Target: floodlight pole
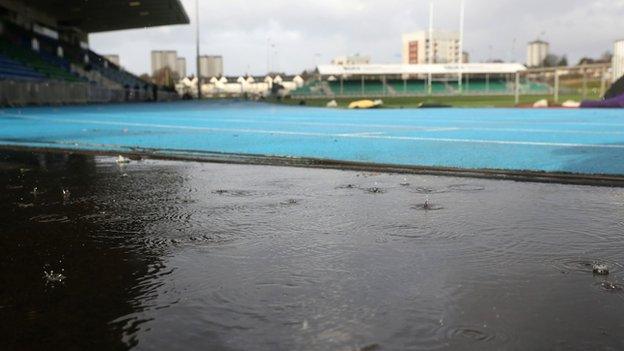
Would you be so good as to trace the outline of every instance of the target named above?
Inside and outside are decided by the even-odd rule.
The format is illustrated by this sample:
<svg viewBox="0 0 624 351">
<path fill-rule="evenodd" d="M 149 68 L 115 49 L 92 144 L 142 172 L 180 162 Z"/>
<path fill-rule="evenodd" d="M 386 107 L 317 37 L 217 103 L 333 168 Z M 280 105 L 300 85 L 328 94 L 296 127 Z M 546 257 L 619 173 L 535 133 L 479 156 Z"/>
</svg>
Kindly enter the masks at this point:
<svg viewBox="0 0 624 351">
<path fill-rule="evenodd" d="M 460 7 L 460 29 L 459 52 L 459 59 L 458 57 L 459 65 L 458 83 L 458 87 L 460 94 L 462 91 L 463 67 L 463 52 L 464 30 L 465 6 L 465 0 L 461 0 Z"/>
<path fill-rule="evenodd" d="M 267 76 L 270 75 L 271 68 L 270 57 L 271 42 L 271 38 L 269 37 L 267 37 L 267 54 L 266 58 L 267 62 Z"/>
<path fill-rule="evenodd" d="M 433 52 L 433 24 L 434 10 L 434 6 L 433 2 L 430 2 L 429 15 L 429 33 L 428 37 L 429 39 L 429 46 L 428 44 L 429 52 L 429 65 L 433 64 L 434 53 Z M 432 93 L 432 67 L 430 66 L 428 76 L 428 92 L 430 96 Z"/>
<path fill-rule="evenodd" d="M 201 85 L 200 62 L 200 38 L 199 5 L 199 0 L 196 0 L 196 68 L 197 72 L 196 74 L 197 78 L 197 82 L 198 100 L 202 100 Z"/>
</svg>

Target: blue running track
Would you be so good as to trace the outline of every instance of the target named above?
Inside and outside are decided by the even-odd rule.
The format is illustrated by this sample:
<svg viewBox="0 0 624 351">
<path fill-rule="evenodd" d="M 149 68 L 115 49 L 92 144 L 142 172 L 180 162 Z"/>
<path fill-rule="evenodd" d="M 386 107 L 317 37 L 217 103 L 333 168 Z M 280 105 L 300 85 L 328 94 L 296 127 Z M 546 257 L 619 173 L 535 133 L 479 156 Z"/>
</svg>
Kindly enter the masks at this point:
<svg viewBox="0 0 624 351">
<path fill-rule="evenodd" d="M 0 109 L 0 145 L 125 152 L 131 149 L 154 149 L 172 153 L 190 151 L 285 156 L 416 166 L 431 166 L 482 169 L 522 170 L 595 174 L 624 175 L 624 110 L 452 109 L 388 109 L 355 111 L 281 106 L 260 103 L 210 102 L 179 102 L 163 104 L 144 104 L 46 108 Z"/>
</svg>

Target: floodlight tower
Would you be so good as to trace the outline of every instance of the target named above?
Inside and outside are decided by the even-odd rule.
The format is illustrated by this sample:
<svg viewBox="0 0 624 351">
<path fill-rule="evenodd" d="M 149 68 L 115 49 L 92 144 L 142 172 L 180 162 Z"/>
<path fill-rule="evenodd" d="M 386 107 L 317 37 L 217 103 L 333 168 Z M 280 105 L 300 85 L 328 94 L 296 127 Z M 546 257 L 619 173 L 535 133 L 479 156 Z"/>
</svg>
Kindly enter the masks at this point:
<svg viewBox="0 0 624 351">
<path fill-rule="evenodd" d="M 433 1 L 430 1 L 429 12 L 429 25 L 428 42 L 429 40 L 428 47 L 429 51 L 428 60 L 429 65 L 433 64 L 434 58 L 433 32 L 434 7 Z M 432 74 L 431 72 L 432 68 L 430 65 L 428 76 L 428 93 L 431 94 L 432 92 Z"/>
<path fill-rule="evenodd" d="M 459 51 L 459 59 L 458 57 L 459 65 L 458 84 L 458 88 L 460 93 L 462 92 L 463 70 L 463 52 L 464 30 L 465 6 L 465 0 L 460 0 L 460 28 Z"/>
<path fill-rule="evenodd" d="M 200 33 L 199 10 L 200 12 L 199 5 L 199 0 L 196 0 L 196 67 L 197 73 L 196 71 L 197 82 L 198 100 L 201 100 L 202 96 L 201 89 L 201 85 L 200 62 Z"/>
</svg>

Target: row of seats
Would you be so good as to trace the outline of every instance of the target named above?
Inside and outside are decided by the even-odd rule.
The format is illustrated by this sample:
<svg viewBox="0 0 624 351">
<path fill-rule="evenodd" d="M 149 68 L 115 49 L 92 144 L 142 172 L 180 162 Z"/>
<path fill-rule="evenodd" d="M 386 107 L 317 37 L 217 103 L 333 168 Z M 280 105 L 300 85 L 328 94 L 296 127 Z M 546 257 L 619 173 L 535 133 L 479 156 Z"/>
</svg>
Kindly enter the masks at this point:
<svg viewBox="0 0 624 351">
<path fill-rule="evenodd" d="M 343 81 L 342 83 L 338 81 L 328 82 L 332 92 L 337 95 L 361 95 L 363 90 L 364 92 L 365 95 L 381 95 L 387 92 L 387 88 L 385 88 L 381 81 L 366 81 L 363 89 L 361 81 Z"/>
<path fill-rule="evenodd" d="M 0 54 L 9 59 L 31 69 L 39 73 L 39 76 L 35 75 L 29 78 L 47 79 L 74 82 L 82 81 L 81 79 L 71 73 L 64 67 L 59 66 L 53 62 L 46 59 L 36 52 L 31 50 L 14 45 L 0 38 Z M 69 66 L 68 62 L 66 67 Z"/>
<path fill-rule="evenodd" d="M 103 57 L 93 52 L 64 44 L 60 44 L 58 40 L 35 34 L 41 49 L 37 52 L 30 48 L 33 34 L 24 30 L 20 27 L 9 23 L 5 23 L 6 37 L 0 39 L 0 53 L 5 58 L 14 62 L 3 64 L 0 73 L 0 79 L 54 80 L 72 82 L 85 82 L 89 80 L 72 73 L 71 62 L 80 67 L 84 66 L 86 70 L 93 69 L 106 78 L 124 87 L 133 88 L 143 88 L 149 85 L 147 82 L 105 61 Z M 65 50 L 65 58 L 59 57 L 55 51 L 62 46 Z M 85 65 L 85 55 L 88 55 L 89 63 Z"/>
<path fill-rule="evenodd" d="M 11 79 L 36 80 L 45 79 L 44 75 L 29 67 L 24 65 L 18 61 L 9 58 L 1 54 L 0 55 L 0 79 Z"/>
<path fill-rule="evenodd" d="M 335 95 L 350 95 L 355 96 L 405 94 L 428 94 L 428 88 L 427 82 L 423 80 L 411 80 L 407 81 L 399 80 L 388 80 L 386 88 L 381 81 L 377 81 L 367 80 L 362 88 L 362 81 L 355 80 L 341 82 L 338 81 L 328 82 L 331 92 Z M 493 93 L 509 93 L 513 91 L 513 85 L 503 80 L 492 80 L 488 82 L 484 80 L 471 80 L 463 83 L 462 87 L 462 91 L 468 93 L 482 94 Z M 432 82 L 432 93 L 436 94 L 445 93 L 453 93 L 459 91 L 459 84 L 455 81 L 448 82 Z M 525 93 L 547 93 L 550 89 L 549 85 L 542 83 L 528 82 L 521 85 L 521 90 Z M 293 92 L 298 95 L 317 95 L 321 89 L 317 89 L 314 85 L 305 85 Z"/>
</svg>

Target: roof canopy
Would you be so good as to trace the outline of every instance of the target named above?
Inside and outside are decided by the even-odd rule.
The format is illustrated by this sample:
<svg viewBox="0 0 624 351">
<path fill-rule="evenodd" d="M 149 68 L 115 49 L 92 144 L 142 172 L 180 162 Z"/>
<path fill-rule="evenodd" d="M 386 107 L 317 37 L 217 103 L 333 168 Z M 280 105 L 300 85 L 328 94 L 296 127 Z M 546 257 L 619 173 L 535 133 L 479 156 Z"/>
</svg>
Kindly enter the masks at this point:
<svg viewBox="0 0 624 351">
<path fill-rule="evenodd" d="M 54 0 L 21 0 L 22 3 L 55 19 L 60 27 L 76 27 L 87 33 L 149 27 L 178 24 L 189 24 L 189 19 L 182 5 L 179 0 Z"/>
<path fill-rule="evenodd" d="M 404 75 L 435 74 L 457 74 L 461 73 L 468 74 L 500 74 L 521 72 L 527 70 L 524 65 L 513 63 L 470 63 L 466 64 L 422 64 L 418 65 L 398 64 L 376 64 L 345 66 L 339 65 L 320 65 L 317 69 L 319 73 L 324 76 L 351 76 L 355 75 L 359 76 Z"/>
</svg>

